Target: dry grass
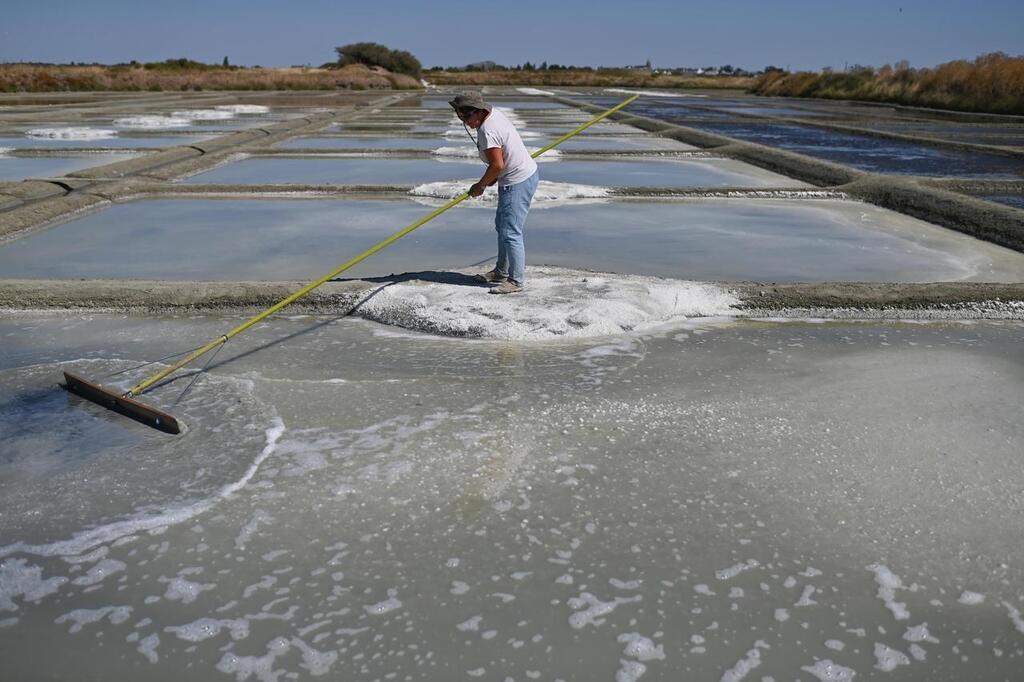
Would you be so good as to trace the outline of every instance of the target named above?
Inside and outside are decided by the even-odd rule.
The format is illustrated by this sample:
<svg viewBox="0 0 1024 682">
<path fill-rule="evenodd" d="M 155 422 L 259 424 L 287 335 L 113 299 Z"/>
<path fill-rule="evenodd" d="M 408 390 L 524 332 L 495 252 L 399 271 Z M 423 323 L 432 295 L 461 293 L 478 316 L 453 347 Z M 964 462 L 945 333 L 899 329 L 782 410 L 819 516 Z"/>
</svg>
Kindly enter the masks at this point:
<svg viewBox="0 0 1024 682">
<path fill-rule="evenodd" d="M 414 89 L 422 87 L 418 80 L 410 76 L 391 73 L 379 68 L 351 65 L 336 69 L 255 68 L 147 69 L 141 66 L 59 66 L 16 64 L 0 64 L 0 92 L 111 91 L 187 91 L 210 90 L 322 90 Z"/>
<path fill-rule="evenodd" d="M 575 70 L 549 70 L 435 71 L 425 72 L 424 77 L 433 84 L 445 86 L 473 86 L 496 85 L 535 86 L 627 87 L 662 88 L 721 88 L 746 89 L 754 84 L 755 78 L 728 76 L 691 76 L 660 74 L 652 74 L 641 70 L 619 69 Z"/>
<path fill-rule="evenodd" d="M 965 111 L 1007 114 L 1024 114 L 1024 57 L 1012 57 L 999 52 L 978 57 L 972 62 L 961 60 L 946 63 L 931 69 L 911 69 L 905 64 L 887 65 L 879 69 L 860 68 L 848 73 L 768 73 L 758 78 L 751 91 L 761 95 L 862 100 Z"/>
</svg>

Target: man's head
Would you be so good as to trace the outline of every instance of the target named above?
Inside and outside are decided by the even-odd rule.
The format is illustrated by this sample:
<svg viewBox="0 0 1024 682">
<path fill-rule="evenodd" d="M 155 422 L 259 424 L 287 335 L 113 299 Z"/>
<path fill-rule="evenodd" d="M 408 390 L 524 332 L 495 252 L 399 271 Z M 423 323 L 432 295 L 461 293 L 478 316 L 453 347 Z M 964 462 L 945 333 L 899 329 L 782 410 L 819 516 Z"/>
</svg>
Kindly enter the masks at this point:
<svg viewBox="0 0 1024 682">
<path fill-rule="evenodd" d="M 485 102 L 481 94 L 477 92 L 466 92 L 459 94 L 449 101 L 459 119 L 473 129 L 477 129 L 493 108 L 489 103 Z"/>
</svg>

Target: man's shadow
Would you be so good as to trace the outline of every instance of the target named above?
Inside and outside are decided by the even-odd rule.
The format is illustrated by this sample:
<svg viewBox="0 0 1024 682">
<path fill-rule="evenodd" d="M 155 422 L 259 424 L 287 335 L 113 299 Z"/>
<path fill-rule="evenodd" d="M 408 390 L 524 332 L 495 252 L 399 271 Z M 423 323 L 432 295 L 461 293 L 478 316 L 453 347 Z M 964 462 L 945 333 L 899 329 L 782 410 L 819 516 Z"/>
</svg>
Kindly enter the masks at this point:
<svg viewBox="0 0 1024 682">
<path fill-rule="evenodd" d="M 222 367 L 236 360 L 242 359 L 258 352 L 297 338 L 355 314 L 365 305 L 388 287 L 405 282 L 416 281 L 482 288 L 488 288 L 487 284 L 477 280 L 474 276 L 452 271 L 418 271 L 378 277 L 352 278 L 339 278 L 328 281 L 335 282 L 367 282 L 381 285 L 367 292 L 348 310 L 315 323 L 307 327 L 277 339 L 271 340 L 245 351 L 201 367 L 196 367 L 175 376 L 169 377 L 155 385 L 150 390 L 173 384 L 186 379 L 195 379 L 198 374 Z M 185 390 L 192 388 L 189 383 Z"/>
<path fill-rule="evenodd" d="M 482 288 L 487 288 L 487 284 L 478 280 L 473 276 L 458 272 L 446 271 L 418 271 L 378 277 L 357 278 L 347 279 L 342 278 L 330 280 L 334 282 L 363 281 L 382 285 L 367 293 L 361 300 L 360 300 L 345 314 L 336 319 L 354 314 L 362 307 L 388 287 L 401 283 L 413 281 Z"/>
</svg>

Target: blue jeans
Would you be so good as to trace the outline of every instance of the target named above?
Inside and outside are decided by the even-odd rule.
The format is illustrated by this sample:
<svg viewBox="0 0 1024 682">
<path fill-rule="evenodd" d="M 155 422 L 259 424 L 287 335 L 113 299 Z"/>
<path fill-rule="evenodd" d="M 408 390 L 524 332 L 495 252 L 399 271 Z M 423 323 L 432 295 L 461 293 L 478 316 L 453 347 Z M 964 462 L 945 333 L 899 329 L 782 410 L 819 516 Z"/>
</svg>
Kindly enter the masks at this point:
<svg viewBox="0 0 1024 682">
<path fill-rule="evenodd" d="M 498 253 L 495 270 L 521 285 L 525 282 L 525 250 L 523 238 L 523 230 L 531 203 L 539 182 L 539 169 L 530 177 L 518 183 L 510 185 L 499 184 L 498 194 L 499 198 L 495 221 L 495 225 L 498 237 Z"/>
</svg>

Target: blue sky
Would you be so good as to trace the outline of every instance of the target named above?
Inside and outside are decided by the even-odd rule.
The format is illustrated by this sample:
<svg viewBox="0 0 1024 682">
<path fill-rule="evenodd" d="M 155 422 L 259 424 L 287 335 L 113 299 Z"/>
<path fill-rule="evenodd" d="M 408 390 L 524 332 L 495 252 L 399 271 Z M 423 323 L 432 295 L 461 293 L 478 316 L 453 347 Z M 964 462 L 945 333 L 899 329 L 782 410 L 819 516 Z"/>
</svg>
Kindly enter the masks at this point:
<svg viewBox="0 0 1024 682">
<path fill-rule="evenodd" d="M 322 63 L 334 59 L 334 46 L 369 40 L 412 52 L 426 65 L 459 65 L 489 59 L 510 65 L 523 62 L 601 65 L 637 64 L 650 59 L 655 66 L 700 66 L 729 64 L 757 70 L 769 64 L 796 69 L 842 68 L 846 63 L 879 65 L 907 58 L 913 66 L 925 66 L 993 51 L 1024 55 L 1024 1 L 952 2 L 945 0 L 826 2 L 712 0 L 696 3 L 662 0 L 637 0 L 627 3 L 519 0 L 476 2 L 373 0 L 361 2 L 314 0 L 182 0 L 152 3 L 145 0 L 51 0 L 45 3 L 16 0 L 0 14 L 0 61 L 148 61 L 183 56 L 214 63 L 226 56 L 235 64 L 273 66 Z"/>
</svg>

